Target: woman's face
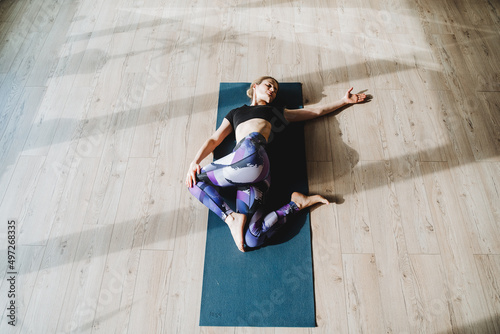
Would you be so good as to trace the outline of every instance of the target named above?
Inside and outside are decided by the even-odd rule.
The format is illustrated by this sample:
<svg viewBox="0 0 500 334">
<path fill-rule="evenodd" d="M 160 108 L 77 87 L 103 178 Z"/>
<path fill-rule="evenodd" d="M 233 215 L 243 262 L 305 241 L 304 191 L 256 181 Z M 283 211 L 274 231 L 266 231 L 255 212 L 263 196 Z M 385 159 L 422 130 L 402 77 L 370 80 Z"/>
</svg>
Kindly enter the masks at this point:
<svg viewBox="0 0 500 334">
<path fill-rule="evenodd" d="M 264 79 L 261 83 L 254 86 L 257 102 L 262 101 L 266 103 L 271 103 L 276 97 L 276 95 L 278 91 L 278 85 L 274 80 L 268 79 Z"/>
</svg>

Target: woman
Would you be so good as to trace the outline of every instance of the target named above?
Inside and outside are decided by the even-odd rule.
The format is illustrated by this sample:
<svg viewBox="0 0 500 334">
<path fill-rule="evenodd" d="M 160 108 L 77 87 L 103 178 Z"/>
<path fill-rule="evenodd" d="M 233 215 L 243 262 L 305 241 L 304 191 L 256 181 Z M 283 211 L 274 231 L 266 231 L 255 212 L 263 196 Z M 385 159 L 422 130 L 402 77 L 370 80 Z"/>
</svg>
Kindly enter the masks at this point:
<svg viewBox="0 0 500 334">
<path fill-rule="evenodd" d="M 251 98 L 250 106 L 245 105 L 229 112 L 218 129 L 201 147 L 190 165 L 186 179 L 190 192 L 227 224 L 238 249 L 243 252 L 245 243 L 249 247 L 261 246 L 286 220 L 287 216 L 318 203 L 329 204 L 327 200 L 320 195 L 307 196 L 297 192 L 292 193 L 290 202 L 278 210 L 268 213 L 264 212 L 264 196 L 270 186 L 270 166 L 265 147 L 272 130 L 271 120 L 275 117 L 273 107 L 269 105 L 276 97 L 280 84 L 272 77 L 261 77 L 252 83 L 246 94 Z M 318 107 L 307 107 L 303 109 L 284 109 L 283 114 L 288 122 L 304 121 L 328 114 L 346 105 L 365 101 L 365 94 L 351 94 L 351 87 L 343 98 L 331 104 Z M 237 144 L 232 153 L 202 168 L 199 163 L 211 153 L 234 130 Z M 236 212 L 232 211 L 213 186 L 232 187 L 237 188 L 236 203 Z M 247 217 L 251 217 L 247 232 L 244 231 Z"/>
</svg>

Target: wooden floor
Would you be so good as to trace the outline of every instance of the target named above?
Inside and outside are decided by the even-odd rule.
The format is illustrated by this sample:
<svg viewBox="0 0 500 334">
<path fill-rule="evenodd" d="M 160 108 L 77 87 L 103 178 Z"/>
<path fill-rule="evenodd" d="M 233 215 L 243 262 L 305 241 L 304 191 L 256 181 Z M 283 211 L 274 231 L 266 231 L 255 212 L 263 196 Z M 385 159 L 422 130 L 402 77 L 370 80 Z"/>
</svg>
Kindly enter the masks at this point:
<svg viewBox="0 0 500 334">
<path fill-rule="evenodd" d="M 264 1 L 152 0 L 4 0 L 0 2 L 0 268 L 1 333 L 469 333 L 500 333 L 500 41 L 500 2 L 493 0 L 369 0 Z M 190 196 L 183 183 L 186 169 L 201 143 L 214 131 L 219 82 L 246 82 L 266 73 L 282 81 L 301 81 L 306 103 L 325 103 L 340 98 L 350 86 L 372 95 L 372 101 L 306 124 L 306 139 L 310 190 L 338 202 L 312 210 L 312 229 L 317 327 L 304 329 L 256 328 L 214 328 L 198 326 L 205 246 L 207 209 Z M 15 283 L 16 327 L 9 326 L 9 293 L 8 220 L 16 220 Z"/>
</svg>

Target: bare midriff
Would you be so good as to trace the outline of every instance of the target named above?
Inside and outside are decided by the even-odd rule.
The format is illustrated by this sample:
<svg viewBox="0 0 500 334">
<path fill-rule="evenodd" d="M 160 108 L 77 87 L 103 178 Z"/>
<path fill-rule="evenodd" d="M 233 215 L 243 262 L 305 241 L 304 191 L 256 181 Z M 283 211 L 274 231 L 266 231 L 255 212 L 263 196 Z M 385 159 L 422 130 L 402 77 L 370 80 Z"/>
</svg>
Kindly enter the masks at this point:
<svg viewBox="0 0 500 334">
<path fill-rule="evenodd" d="M 255 118 L 244 122 L 239 124 L 235 132 L 236 142 L 239 142 L 249 134 L 255 132 L 257 132 L 261 134 L 265 137 L 266 141 L 268 140 L 271 132 L 272 126 L 269 121 L 263 119 Z"/>
</svg>

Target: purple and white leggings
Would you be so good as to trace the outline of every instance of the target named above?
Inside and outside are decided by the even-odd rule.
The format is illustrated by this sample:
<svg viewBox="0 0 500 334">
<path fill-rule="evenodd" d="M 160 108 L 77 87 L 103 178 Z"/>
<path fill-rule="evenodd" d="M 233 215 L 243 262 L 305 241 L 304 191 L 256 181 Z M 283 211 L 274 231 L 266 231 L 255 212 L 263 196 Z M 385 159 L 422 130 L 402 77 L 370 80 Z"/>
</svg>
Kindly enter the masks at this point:
<svg viewBox="0 0 500 334">
<path fill-rule="evenodd" d="M 287 216 L 300 210 L 292 201 L 281 208 L 266 214 L 264 210 L 264 197 L 270 186 L 270 163 L 265 149 L 266 139 L 259 133 L 255 132 L 250 134 L 239 142 L 231 153 L 202 168 L 201 173 L 197 174 L 197 183 L 189 190 L 197 199 L 223 220 L 233 212 L 218 192 L 214 186 L 225 187 L 233 187 L 237 188 L 236 197 L 236 212 L 251 216 L 245 236 L 245 242 L 248 247 L 257 247 L 263 244 L 267 238 L 271 237 L 280 225 L 285 224 Z"/>
</svg>

